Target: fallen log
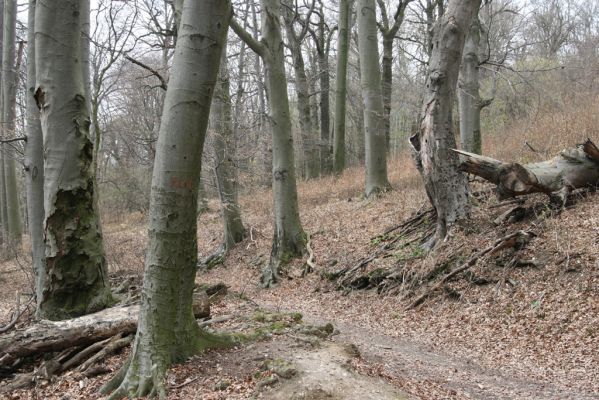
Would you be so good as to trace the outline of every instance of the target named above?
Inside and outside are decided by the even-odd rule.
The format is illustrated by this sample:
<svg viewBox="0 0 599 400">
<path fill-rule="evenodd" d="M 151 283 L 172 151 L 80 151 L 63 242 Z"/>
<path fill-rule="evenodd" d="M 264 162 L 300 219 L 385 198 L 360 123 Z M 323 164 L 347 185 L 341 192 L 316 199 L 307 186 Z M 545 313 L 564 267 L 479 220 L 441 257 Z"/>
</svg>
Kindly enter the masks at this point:
<svg viewBox="0 0 599 400">
<path fill-rule="evenodd" d="M 125 336 L 136 331 L 139 312 L 139 305 L 124 306 L 109 308 L 96 313 L 64 321 L 52 321 L 42 320 L 26 328 L 14 331 L 0 337 L 0 368 L 10 368 L 16 360 L 24 357 L 51 352 L 55 352 L 74 347 L 87 346 L 100 341 L 111 338 L 120 333 Z M 210 313 L 209 299 L 206 294 L 200 295 L 194 294 L 194 314 L 199 318 L 209 317 Z"/>
<path fill-rule="evenodd" d="M 507 163 L 488 157 L 459 150 L 453 150 L 461 155 L 463 160 L 459 167 L 461 171 L 478 176 L 497 185 L 497 192 L 501 199 L 534 193 L 544 193 L 565 203 L 568 194 L 574 189 L 586 187 L 596 187 L 599 183 L 599 148 L 588 138 L 585 143 L 578 145 L 574 148 L 562 150 L 555 158 L 542 162 L 525 164 Z"/>
</svg>

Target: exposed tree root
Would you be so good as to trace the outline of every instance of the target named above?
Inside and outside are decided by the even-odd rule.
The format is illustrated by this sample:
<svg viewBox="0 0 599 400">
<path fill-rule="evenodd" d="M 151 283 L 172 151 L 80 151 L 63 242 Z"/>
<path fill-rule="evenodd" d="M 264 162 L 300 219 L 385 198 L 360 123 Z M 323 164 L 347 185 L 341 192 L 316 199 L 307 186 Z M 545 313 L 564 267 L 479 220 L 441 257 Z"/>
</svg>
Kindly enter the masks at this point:
<svg viewBox="0 0 599 400">
<path fill-rule="evenodd" d="M 447 274 L 437 283 L 413 301 L 407 308 L 408 309 L 414 308 L 421 304 L 434 292 L 442 287 L 449 280 L 458 274 L 465 271 L 475 265 L 479 259 L 488 254 L 493 254 L 506 248 L 519 246 L 521 247 L 528 243 L 536 235 L 532 232 L 518 231 L 497 240 L 490 246 L 476 253 L 467 261 Z"/>
<path fill-rule="evenodd" d="M 304 277 L 308 274 L 316 270 L 317 268 L 316 264 L 314 262 L 314 253 L 311 246 L 311 237 L 309 233 L 306 233 L 307 240 L 306 244 L 306 248 L 309 255 L 308 260 L 307 258 L 306 264 L 302 273 L 302 277 Z"/>
</svg>

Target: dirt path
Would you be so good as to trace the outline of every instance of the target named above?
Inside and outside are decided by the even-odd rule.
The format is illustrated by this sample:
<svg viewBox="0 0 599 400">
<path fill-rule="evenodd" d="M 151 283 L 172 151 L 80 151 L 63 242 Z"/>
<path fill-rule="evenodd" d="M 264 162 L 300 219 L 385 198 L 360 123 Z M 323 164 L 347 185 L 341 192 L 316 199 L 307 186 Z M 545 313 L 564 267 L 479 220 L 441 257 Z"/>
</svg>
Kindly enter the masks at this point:
<svg viewBox="0 0 599 400">
<path fill-rule="evenodd" d="M 394 384 L 415 398 L 431 398 L 512 399 L 569 399 L 584 400 L 599 399 L 599 395 L 550 383 L 523 378 L 508 369 L 492 369 L 481 366 L 475 361 L 444 353 L 425 344 L 403 340 L 379 332 L 375 329 L 353 325 L 337 321 L 325 320 L 316 315 L 305 313 L 304 320 L 311 324 L 333 323 L 338 332 L 333 339 L 338 345 L 355 344 L 363 358 L 377 374 L 385 377 Z M 275 309 L 280 305 L 261 301 L 260 307 Z M 346 386 L 351 387 L 351 380 Z M 354 398 L 371 398 L 359 396 Z M 382 399 L 387 397 L 374 397 Z"/>
</svg>

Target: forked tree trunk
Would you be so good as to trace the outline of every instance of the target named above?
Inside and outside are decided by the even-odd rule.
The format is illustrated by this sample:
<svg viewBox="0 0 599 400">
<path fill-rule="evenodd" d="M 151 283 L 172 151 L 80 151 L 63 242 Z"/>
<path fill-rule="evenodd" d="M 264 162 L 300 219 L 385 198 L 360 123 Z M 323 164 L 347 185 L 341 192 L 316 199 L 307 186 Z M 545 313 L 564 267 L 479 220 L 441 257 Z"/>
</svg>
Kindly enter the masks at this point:
<svg viewBox="0 0 599 400">
<path fill-rule="evenodd" d="M 234 164 L 235 154 L 235 141 L 232 117 L 232 107 L 230 95 L 230 85 L 226 51 L 223 51 L 223 56 L 221 57 L 220 74 L 215 93 L 212 106 L 216 130 L 213 143 L 215 155 L 215 173 L 221 205 L 221 210 L 224 229 L 223 245 L 225 252 L 241 241 L 245 238 L 245 229 L 242 222 L 240 209 L 238 201 L 238 188 L 236 169 Z"/>
<path fill-rule="evenodd" d="M 469 213 L 468 198 L 469 189 L 466 175 L 458 170 L 459 161 L 456 153 L 452 151 L 456 146 L 452 118 L 453 104 L 462 52 L 464 43 L 472 17 L 478 10 L 481 0 L 450 0 L 446 10 L 438 21 L 434 31 L 433 45 L 422 110 L 420 132 L 410 138 L 417 167 L 423 178 L 427 194 L 437 214 L 436 232 L 426 246 L 431 248 L 436 243 L 445 239 L 449 230 L 456 221 L 464 217 Z"/>
<path fill-rule="evenodd" d="M 293 142 L 291 132 L 291 123 L 287 87 L 286 82 L 284 44 L 282 39 L 280 22 L 281 12 L 281 5 L 279 0 L 261 0 L 261 9 L 262 42 L 258 41 L 236 23 L 232 23 L 233 30 L 260 56 L 264 62 L 272 123 L 272 132 L 273 156 L 272 181 L 274 204 L 274 234 L 270 260 L 263 272 L 261 280 L 263 286 L 268 287 L 278 282 L 281 266 L 288 262 L 291 258 L 302 256 L 305 250 L 306 238 L 300 222 L 293 149 Z"/>
<path fill-rule="evenodd" d="M 333 133 L 334 138 L 333 149 L 333 170 L 335 174 L 341 174 L 345 168 L 346 162 L 345 146 L 346 130 L 347 90 L 347 72 L 350 24 L 350 15 L 352 0 L 340 0 L 339 5 L 338 37 L 337 52 L 336 82 L 335 99 L 335 117 Z"/>
<path fill-rule="evenodd" d="M 44 139 L 44 185 L 46 280 L 42 293 L 39 312 L 43 318 L 55 320 L 68 318 L 100 310 L 111 304 L 113 300 L 110 292 L 99 219 L 94 206 L 95 187 L 92 160 L 93 147 L 89 134 L 90 121 L 81 63 L 81 19 L 80 12 L 84 9 L 83 0 L 66 0 L 58 2 L 41 2 L 37 4 L 35 17 L 36 83 L 35 97 L 41 113 L 41 122 Z"/>
<path fill-rule="evenodd" d="M 45 248 L 43 238 L 44 198 L 43 136 L 40 120 L 40 113 L 34 98 L 36 83 L 35 48 L 35 13 L 37 0 L 29 0 L 28 20 L 27 73 L 26 110 L 27 136 L 25 151 L 26 186 L 27 196 L 27 210 L 31 243 L 32 261 L 35 278 L 36 298 L 39 304 L 42 298 L 42 290 L 46 281 L 45 260 Z"/>
<path fill-rule="evenodd" d="M 358 0 L 357 4 L 358 24 L 358 42 L 360 60 L 362 95 L 364 103 L 364 127 L 365 143 L 366 177 L 365 193 L 367 197 L 390 189 L 390 184 L 387 175 L 387 154 L 385 132 L 384 112 L 381 83 L 381 76 L 378 47 L 375 0 Z"/>
<path fill-rule="evenodd" d="M 15 136 L 16 113 L 16 97 L 17 75 L 15 68 L 16 53 L 15 48 L 16 34 L 17 0 L 4 0 L 4 6 L 2 74 L 3 120 L 3 137 L 10 138 Z M 12 244 L 21 245 L 22 228 L 18 196 L 18 188 L 16 175 L 15 158 L 16 154 L 12 146 L 8 145 L 4 148 L 5 155 L 4 176 L 5 180 L 8 238 Z"/>
<path fill-rule="evenodd" d="M 209 118 L 212 96 L 217 78 L 221 55 L 231 15 L 230 2 L 221 0 L 184 1 L 171 73 L 160 126 L 152 183 L 149 229 L 149 240 L 141 299 L 139 324 L 130 359 L 121 370 L 102 390 L 106 392 L 114 391 L 110 398 L 119 399 L 126 396 L 139 397 L 152 393 L 166 398 L 165 373 L 171 364 L 185 359 L 212 345 L 217 345 L 218 340 L 199 328 L 192 313 L 192 297 L 197 261 L 197 221 L 196 217 L 198 185 L 202 151 Z"/>
<path fill-rule="evenodd" d="M 480 28 L 478 19 L 478 15 L 475 15 L 471 23 L 468 35 L 465 42 L 459 75 L 458 86 L 458 93 L 460 120 L 460 133 L 461 149 L 467 152 L 481 154 L 481 137 L 480 114 L 483 105 L 479 93 L 479 64 L 478 51 L 480 36 Z"/>
<path fill-rule="evenodd" d="M 454 150 L 463 156 L 464 160 L 460 165 L 460 170 L 480 177 L 496 185 L 497 192 L 500 198 L 505 198 L 534 193 L 544 193 L 557 199 L 563 204 L 571 190 L 586 187 L 597 187 L 599 183 L 599 150 L 589 138 L 585 143 L 581 144 L 574 148 L 564 150 L 551 160 L 535 163 L 523 164 L 502 162 L 491 158 L 459 150 Z"/>
</svg>

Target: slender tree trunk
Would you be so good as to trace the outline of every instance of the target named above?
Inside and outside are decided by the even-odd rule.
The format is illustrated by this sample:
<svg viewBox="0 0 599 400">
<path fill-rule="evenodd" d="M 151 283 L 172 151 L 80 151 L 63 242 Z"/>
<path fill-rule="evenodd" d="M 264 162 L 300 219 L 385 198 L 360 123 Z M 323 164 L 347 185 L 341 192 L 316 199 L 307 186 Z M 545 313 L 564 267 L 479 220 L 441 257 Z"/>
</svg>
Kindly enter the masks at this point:
<svg viewBox="0 0 599 400">
<path fill-rule="evenodd" d="M 39 112 L 34 96 L 36 83 L 35 48 L 35 13 L 37 0 L 29 0 L 27 48 L 27 85 L 26 98 L 27 116 L 26 120 L 27 126 L 27 141 L 25 149 L 25 162 L 28 218 L 31 241 L 32 263 L 36 281 L 36 297 L 39 305 L 42 298 L 42 290 L 46 282 L 45 259 L 45 248 L 43 238 L 44 200 L 44 176 L 43 153 L 43 138 Z"/>
<path fill-rule="evenodd" d="M 465 42 L 459 74 L 458 87 L 458 93 L 460 120 L 460 131 L 461 149 L 470 153 L 481 154 L 481 138 L 480 115 L 482 104 L 479 92 L 479 64 L 478 51 L 480 36 L 480 27 L 477 15 L 475 15 L 470 26 L 469 32 Z"/>
<path fill-rule="evenodd" d="M 224 238 L 223 243 L 225 251 L 230 249 L 236 244 L 242 241 L 245 236 L 245 229 L 242 222 L 240 209 L 238 201 L 237 176 L 234 161 L 235 157 L 234 134 L 232 115 L 232 107 L 230 95 L 230 84 L 226 51 L 223 51 L 223 56 L 221 57 L 220 74 L 212 106 L 216 129 L 213 143 L 215 155 L 215 174 L 221 205 L 221 209 L 224 228 Z"/>
<path fill-rule="evenodd" d="M 469 191 L 467 177 L 458 170 L 458 156 L 453 150 L 456 146 L 452 116 L 452 110 L 463 46 L 473 14 L 478 11 L 480 0 L 450 0 L 447 8 L 434 29 L 433 46 L 422 111 L 420 132 L 409 139 L 415 151 L 414 155 L 417 167 L 423 177 L 427 194 L 437 214 L 436 232 L 427 245 L 431 247 L 445 238 L 454 223 L 469 213 L 468 198 Z"/>
<path fill-rule="evenodd" d="M 8 239 L 8 217 L 6 205 L 6 189 L 4 175 L 5 167 L 4 169 L 5 150 L 6 144 L 0 142 L 0 226 L 0 230 L 2 243 Z M 2 49 L 4 45 L 3 35 L 4 31 L 4 1 L 0 1 L 0 49 Z M 2 87 L 1 83 L 2 79 L 2 72 L 0 67 L 0 133 L 3 132 L 1 128 L 4 124 L 3 111 L 3 102 Z M 2 51 L 0 51 L 0 65 L 2 65 Z"/>
<path fill-rule="evenodd" d="M 295 77 L 295 86 L 297 94 L 297 102 L 299 121 L 299 125 L 303 147 L 304 171 L 305 178 L 310 179 L 318 177 L 320 169 L 318 155 L 318 147 L 314 139 L 316 135 L 313 127 L 310 103 L 310 98 L 308 80 L 305 69 L 305 64 L 300 40 L 294 30 L 293 19 L 293 12 L 288 10 L 285 14 L 285 25 L 287 33 L 287 38 L 292 57 Z M 292 6 L 287 4 L 286 9 Z"/>
<path fill-rule="evenodd" d="M 379 61 L 375 0 L 358 0 L 357 4 L 358 10 L 358 35 L 361 71 L 361 82 L 364 107 L 365 156 L 366 162 L 366 182 L 365 193 L 366 197 L 391 189 L 387 176 L 386 149 L 386 141 L 384 127 L 384 113 L 381 84 L 381 75 Z"/>
<path fill-rule="evenodd" d="M 334 135 L 333 154 L 333 170 L 335 174 L 339 174 L 345 169 L 346 161 L 345 147 L 346 127 L 347 93 L 347 70 L 349 47 L 350 15 L 352 0 L 340 0 L 339 6 L 338 37 L 336 77 L 335 106 L 335 117 L 333 135 Z"/>
<path fill-rule="evenodd" d="M 271 260 L 262 277 L 263 286 L 269 286 L 277 282 L 281 265 L 287 262 L 292 258 L 303 255 L 305 248 L 305 235 L 300 222 L 294 163 L 293 142 L 291 134 L 291 123 L 288 99 L 284 58 L 284 46 L 281 34 L 280 22 L 281 6 L 278 0 L 261 0 L 262 8 L 262 36 L 265 44 L 264 61 L 270 103 L 271 115 L 273 122 L 272 130 L 273 152 L 273 167 L 272 171 L 275 223 Z"/>
<path fill-rule="evenodd" d="M 390 150 L 390 117 L 391 111 L 392 89 L 392 83 L 393 75 L 392 71 L 393 55 L 394 34 L 391 36 L 383 34 L 383 47 L 382 70 L 382 91 L 384 111 L 384 121 L 385 139 L 388 153 Z"/>
<path fill-rule="evenodd" d="M 3 112 L 4 120 L 3 128 L 4 136 L 8 138 L 14 137 L 16 117 L 16 97 L 17 75 L 15 68 L 16 53 L 15 49 L 16 37 L 16 27 L 17 5 L 16 0 L 4 0 L 4 6 L 2 76 Z M 9 239 L 10 242 L 17 245 L 21 243 L 22 229 L 18 195 L 19 194 L 16 175 L 15 158 L 16 154 L 11 146 L 7 145 L 4 150 L 5 154 L 5 169 L 4 173 L 6 196 L 7 220 Z"/>
<path fill-rule="evenodd" d="M 65 0 L 51 3 L 41 2 L 37 4 L 35 17 L 36 83 L 35 98 L 41 113 L 41 124 L 44 137 L 44 204 L 45 214 L 44 225 L 46 268 L 47 278 L 43 290 L 39 313 L 42 317 L 55 320 L 68 318 L 100 310 L 113 302 L 110 292 L 99 219 L 94 206 L 95 188 L 92 165 L 93 147 L 89 134 L 89 108 L 86 100 L 82 66 L 80 61 L 82 23 L 80 13 L 84 8 L 83 0 Z"/>
<path fill-rule="evenodd" d="M 329 60 L 329 48 L 326 36 L 324 14 L 324 9 L 321 1 L 319 25 L 319 40 L 320 44 L 318 50 L 318 61 L 320 81 L 320 153 L 321 173 L 327 175 L 331 173 L 332 169 L 332 155 L 330 127 L 330 83 Z"/>
<path fill-rule="evenodd" d="M 152 393 L 166 399 L 165 373 L 171 364 L 183 360 L 210 346 L 225 343 L 201 330 L 195 321 L 192 310 L 192 296 L 197 262 L 196 215 L 198 186 L 202 151 L 209 118 L 211 98 L 217 79 L 220 59 L 231 15 L 230 2 L 221 0 L 184 1 L 171 75 L 162 116 L 152 182 L 148 248 L 142 293 L 138 329 L 130 359 L 121 370 L 101 391 L 106 392 L 114 391 L 110 398 L 119 399 L 126 396 L 141 397 Z"/>
</svg>

